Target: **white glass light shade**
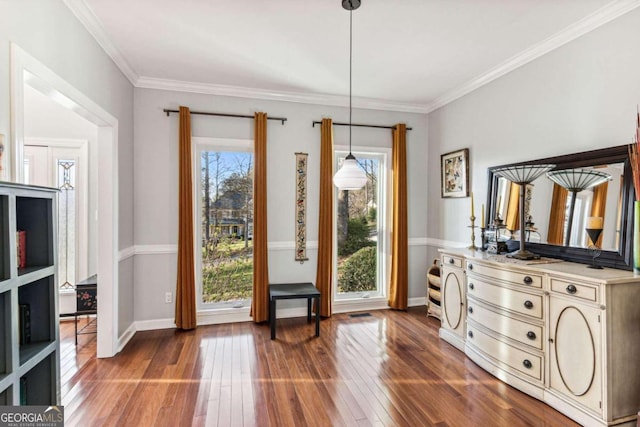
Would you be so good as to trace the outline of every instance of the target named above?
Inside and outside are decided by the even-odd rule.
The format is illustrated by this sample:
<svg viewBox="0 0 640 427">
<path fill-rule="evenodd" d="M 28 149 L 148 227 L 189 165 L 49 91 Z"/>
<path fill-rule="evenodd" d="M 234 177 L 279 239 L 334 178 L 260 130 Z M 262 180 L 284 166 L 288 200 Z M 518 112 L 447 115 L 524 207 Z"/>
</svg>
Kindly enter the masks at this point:
<svg viewBox="0 0 640 427">
<path fill-rule="evenodd" d="M 336 187 L 341 190 L 358 190 L 364 187 L 367 181 L 367 177 L 365 172 L 358 164 L 355 158 L 351 155 L 346 158 L 341 167 L 336 173 L 333 178 L 333 182 Z"/>
<path fill-rule="evenodd" d="M 579 192 L 594 186 L 599 185 L 607 181 L 611 180 L 610 174 L 592 169 L 567 169 L 548 172 L 547 177 L 559 185 L 572 192 Z"/>
<path fill-rule="evenodd" d="M 493 174 L 503 177 L 512 182 L 518 184 L 529 184 L 542 175 L 555 167 L 553 164 L 535 164 L 533 165 L 521 165 L 509 166 L 493 169 Z"/>
</svg>

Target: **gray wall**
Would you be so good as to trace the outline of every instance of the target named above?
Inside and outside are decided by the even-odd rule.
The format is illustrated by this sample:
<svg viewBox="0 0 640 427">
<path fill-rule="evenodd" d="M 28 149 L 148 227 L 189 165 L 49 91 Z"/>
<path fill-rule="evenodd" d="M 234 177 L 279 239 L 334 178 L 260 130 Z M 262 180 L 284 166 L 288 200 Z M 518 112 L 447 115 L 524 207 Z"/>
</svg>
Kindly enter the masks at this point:
<svg viewBox="0 0 640 427">
<path fill-rule="evenodd" d="M 271 116 L 283 116 L 289 118 L 284 126 L 274 121 L 268 122 L 268 239 L 270 243 L 291 242 L 291 249 L 269 249 L 270 279 L 275 282 L 310 281 L 315 283 L 316 249 L 308 249 L 309 261 L 302 265 L 294 261 L 293 246 L 295 185 L 294 180 L 294 152 L 309 152 L 308 185 L 308 241 L 317 242 L 319 157 L 320 128 L 311 126 L 313 120 L 331 116 L 335 121 L 348 121 L 348 109 L 335 107 L 215 96 L 135 88 L 135 245 L 153 245 L 157 250 L 152 254 L 137 254 L 135 262 L 135 307 L 136 321 L 173 318 L 174 304 L 164 304 L 164 293 L 175 289 L 176 267 L 176 253 L 158 253 L 167 245 L 175 245 L 177 241 L 177 161 L 178 115 L 166 117 L 161 109 L 185 105 L 196 111 L 210 111 L 252 114 L 256 111 L 265 111 Z M 407 135 L 409 188 L 409 237 L 414 239 L 410 248 L 410 297 L 424 297 L 424 279 L 426 272 L 426 221 L 427 203 L 424 172 L 427 166 L 426 115 L 366 110 L 354 110 L 353 121 L 357 122 L 389 125 L 404 122 L 414 128 Z M 253 124 L 251 120 L 195 116 L 191 117 L 193 136 L 227 138 L 253 139 Z M 391 131 L 368 129 L 354 129 L 353 134 L 353 145 L 391 147 Z M 348 143 L 348 127 L 334 127 L 335 145 Z"/>
<path fill-rule="evenodd" d="M 470 198 L 452 199 L 440 199 L 439 155 L 443 153 L 466 147 L 470 149 L 470 185 L 475 195 L 476 217 L 486 197 L 488 167 L 515 162 L 627 144 L 634 134 L 637 104 L 640 100 L 640 58 L 638 54 L 638 41 L 640 37 L 640 10 L 635 10 L 459 99 L 429 114 L 428 119 L 429 161 L 430 167 L 427 174 L 429 200 L 440 202 L 428 204 L 428 234 L 434 244 L 429 249 L 429 254 L 436 254 L 434 247 L 443 245 L 440 240 L 469 244 L 468 220 L 470 208 Z"/>
<path fill-rule="evenodd" d="M 46 0 L 14 1 L 0 0 L 0 133 L 10 136 L 10 41 L 15 43 L 119 120 L 118 134 L 119 222 L 119 250 L 133 246 L 133 87 L 108 56 L 62 2 Z M 118 330 L 123 330 L 133 322 L 133 276 L 122 271 L 119 275 L 119 294 L 120 298 Z"/>
</svg>

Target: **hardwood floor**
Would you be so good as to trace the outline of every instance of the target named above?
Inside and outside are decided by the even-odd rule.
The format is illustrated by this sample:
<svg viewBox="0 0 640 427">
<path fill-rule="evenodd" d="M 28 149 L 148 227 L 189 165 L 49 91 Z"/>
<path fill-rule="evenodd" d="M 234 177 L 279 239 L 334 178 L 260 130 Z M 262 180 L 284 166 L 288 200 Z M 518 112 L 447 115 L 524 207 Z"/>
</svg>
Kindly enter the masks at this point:
<svg viewBox="0 0 640 427">
<path fill-rule="evenodd" d="M 439 321 L 426 317 L 424 306 L 406 312 L 372 311 L 371 316 L 353 318 L 344 313 L 321 321 L 321 337 L 313 338 L 313 324 L 306 324 L 306 318 L 278 320 L 278 339 L 271 342 L 269 326 L 250 323 L 204 326 L 189 332 L 169 330 L 138 332 L 122 352 L 112 359 L 95 359 L 95 335 L 80 336 L 77 357 L 74 351 L 73 324 L 62 325 L 62 398 L 67 426 L 371 426 L 577 426 L 573 422 L 548 406 L 498 381 L 438 337 Z"/>
</svg>

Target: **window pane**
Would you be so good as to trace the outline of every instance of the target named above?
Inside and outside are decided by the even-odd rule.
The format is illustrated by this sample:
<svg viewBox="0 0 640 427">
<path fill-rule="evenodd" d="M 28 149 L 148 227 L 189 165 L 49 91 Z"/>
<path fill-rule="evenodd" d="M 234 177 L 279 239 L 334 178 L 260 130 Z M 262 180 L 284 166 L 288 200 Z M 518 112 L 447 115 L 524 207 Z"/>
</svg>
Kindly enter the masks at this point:
<svg viewBox="0 0 640 427">
<path fill-rule="evenodd" d="M 337 295 L 356 294 L 364 297 L 379 293 L 379 283 L 380 273 L 379 268 L 381 243 L 378 220 L 379 198 L 379 181 L 381 162 L 377 156 L 368 156 L 356 153 L 359 164 L 366 172 L 368 179 L 363 189 L 352 191 L 338 190 L 337 205 L 337 244 L 338 248 L 337 289 Z"/>
<path fill-rule="evenodd" d="M 200 163 L 201 173 L 201 252 L 202 302 L 241 306 L 245 305 L 252 295 L 253 279 L 253 247 L 252 243 L 253 211 L 253 154 L 248 152 L 204 151 L 201 155 Z"/>
<path fill-rule="evenodd" d="M 60 192 L 58 202 L 58 252 L 60 275 L 59 280 L 61 289 L 73 288 L 73 285 L 76 281 L 76 255 L 75 253 L 76 243 L 76 160 L 58 160 L 57 165 L 56 178 Z"/>
</svg>

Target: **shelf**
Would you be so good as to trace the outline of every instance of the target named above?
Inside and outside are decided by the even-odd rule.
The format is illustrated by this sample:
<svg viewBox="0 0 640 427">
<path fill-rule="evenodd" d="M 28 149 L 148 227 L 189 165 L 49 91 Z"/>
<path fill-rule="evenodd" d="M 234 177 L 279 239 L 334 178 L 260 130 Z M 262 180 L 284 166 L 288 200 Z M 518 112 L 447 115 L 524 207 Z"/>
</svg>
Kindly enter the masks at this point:
<svg viewBox="0 0 640 427">
<path fill-rule="evenodd" d="M 8 206 L 9 204 L 7 195 L 0 195 L 0 248 L 9 248 L 9 211 Z M 0 282 L 10 278 L 10 250 L 3 250 L 0 254 Z"/>
<path fill-rule="evenodd" d="M 41 341 L 43 342 L 38 342 L 22 345 L 20 347 L 20 365 L 22 365 L 36 356 L 50 345 L 52 341 Z"/>
<path fill-rule="evenodd" d="M 22 362 L 23 356 L 23 348 L 32 343 L 40 343 L 44 342 L 45 346 L 55 338 L 54 327 L 55 319 L 55 300 L 56 296 L 53 290 L 55 289 L 54 276 L 49 276 L 24 285 L 18 288 L 18 309 L 19 329 L 20 357 Z"/>
<path fill-rule="evenodd" d="M 11 347 L 10 343 L 11 337 L 11 295 L 10 291 L 0 293 L 0 376 L 7 373 L 11 370 Z"/>
<path fill-rule="evenodd" d="M 18 269 L 18 276 L 22 276 L 31 273 L 41 270 L 43 270 L 50 267 L 49 265 L 34 265 L 27 267 Z"/>
<path fill-rule="evenodd" d="M 57 376 L 55 358 L 58 354 L 55 352 L 48 356 L 20 378 L 20 405 L 50 405 L 55 403 L 57 399 L 55 390 L 56 376 Z"/>
<path fill-rule="evenodd" d="M 16 231 L 24 231 L 26 243 L 25 253 L 26 259 L 26 267 L 37 266 L 51 266 L 54 262 L 52 218 L 52 199 L 43 198 L 16 196 Z"/>
</svg>

